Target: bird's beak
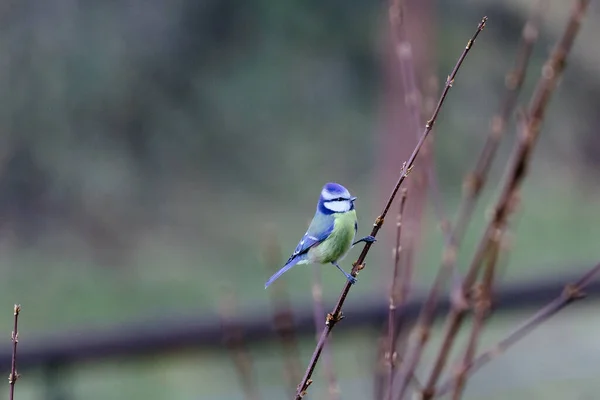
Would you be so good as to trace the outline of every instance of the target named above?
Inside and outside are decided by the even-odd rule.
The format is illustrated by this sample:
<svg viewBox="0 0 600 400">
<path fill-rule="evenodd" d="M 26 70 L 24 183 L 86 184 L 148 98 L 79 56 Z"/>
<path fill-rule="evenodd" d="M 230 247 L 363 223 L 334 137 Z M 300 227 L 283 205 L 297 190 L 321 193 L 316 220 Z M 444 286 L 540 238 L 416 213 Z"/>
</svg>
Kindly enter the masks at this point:
<svg viewBox="0 0 600 400">
<path fill-rule="evenodd" d="M 355 196 L 353 197 L 352 198 L 351 196 L 350 201 L 353 202 L 358 198 Z"/>
</svg>

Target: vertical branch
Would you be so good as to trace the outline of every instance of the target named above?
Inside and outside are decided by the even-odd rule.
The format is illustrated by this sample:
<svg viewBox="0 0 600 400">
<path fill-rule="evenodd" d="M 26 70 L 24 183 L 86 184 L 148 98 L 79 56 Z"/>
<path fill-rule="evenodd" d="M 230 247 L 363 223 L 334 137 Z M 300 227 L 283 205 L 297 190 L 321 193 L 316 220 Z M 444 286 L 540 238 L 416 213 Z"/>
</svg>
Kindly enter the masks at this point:
<svg viewBox="0 0 600 400">
<path fill-rule="evenodd" d="M 446 84 L 431 118 L 427 122 L 424 130 L 418 142 L 401 173 L 381 213 L 376 219 L 373 228 L 371 232 L 371 236 L 375 237 L 381 228 L 398 191 L 414 165 L 420 150 L 432 129 L 461 66 L 477 38 L 484 28 L 488 17 L 484 17 L 478 25 L 477 29 L 463 51 L 450 75 L 448 77 Z M 300 400 L 305 396 L 307 389 L 312 382 L 311 378 L 322 351 L 325 343 L 334 326 L 342 319 L 342 309 L 352 284 L 347 281 L 333 310 L 327 317 L 325 325 L 302 380 L 298 386 L 295 399 Z M 372 245 L 372 242 L 368 242 L 364 246 L 358 258 L 353 264 L 351 274 L 356 277 L 361 270 L 365 268 L 365 260 Z"/>
<path fill-rule="evenodd" d="M 571 49 L 580 27 L 582 20 L 590 0 L 576 0 L 568 23 L 564 33 L 555 46 L 543 68 L 530 103 L 526 120 L 523 124 L 522 131 L 512 156 L 506 168 L 506 178 L 492 216 L 483 234 L 469 268 L 461 286 L 453 297 L 458 300 L 454 301 L 448 318 L 442 346 L 435 361 L 433 370 L 427 383 L 424 395 L 428 399 L 435 391 L 435 385 L 444 368 L 456 336 L 468 309 L 467 296 L 480 271 L 482 263 L 489 251 L 494 240 L 496 233 L 505 229 L 508 217 L 511 213 L 520 188 L 526 176 L 533 150 L 539 136 L 541 125 L 550 99 L 564 70 L 566 59 Z"/>
<path fill-rule="evenodd" d="M 293 313 L 290 304 L 289 295 L 284 281 L 269 291 L 271 304 L 272 304 L 274 326 L 280 341 L 284 363 L 284 372 L 286 379 L 291 391 L 295 391 L 295 384 L 301 375 L 301 368 L 298 343 L 294 330 L 294 322 Z M 269 229 L 265 235 L 268 240 L 264 243 L 263 252 L 263 257 L 266 268 L 270 274 L 280 267 L 281 259 L 281 251 L 275 234 Z"/>
<path fill-rule="evenodd" d="M 540 0 L 537 9 L 526 23 L 523 29 L 522 36 L 514 67 L 507 75 L 504 99 L 497 115 L 492 118 L 490 130 L 485 144 L 480 154 L 474 170 L 466 176 L 463 194 L 457 218 L 450 235 L 450 239 L 445 243 L 441 265 L 431 286 L 425 304 L 420 312 L 416 327 L 413 333 L 415 337 L 414 343 L 408 348 L 407 361 L 407 371 L 402 379 L 413 374 L 420 359 L 425 346 L 428 341 L 439 297 L 445 283 L 452 272 L 456 270 L 456 262 L 458 250 L 482 189 L 485 185 L 490 168 L 507 125 L 507 121 L 514 110 L 517 99 L 525 79 L 527 68 L 535 41 L 537 40 L 541 6 L 546 0 Z M 428 382 L 425 393 L 433 391 L 433 387 Z M 455 298 L 454 301 L 462 301 Z"/>
<path fill-rule="evenodd" d="M 322 300 L 321 267 L 320 265 L 314 265 L 313 288 L 312 292 L 314 307 L 314 316 L 316 331 L 316 335 L 317 341 L 319 336 L 318 332 L 324 328 L 323 319 L 325 315 L 325 311 Z M 340 390 L 334 368 L 332 356 L 328 343 L 326 343 L 323 350 L 323 369 L 324 375 L 328 382 L 328 391 L 330 400 L 340 400 Z"/>
<path fill-rule="evenodd" d="M 16 363 L 17 352 L 18 336 L 18 318 L 21 310 L 21 306 L 15 303 L 13 312 L 14 314 L 14 324 L 12 333 L 11 337 L 12 341 L 12 348 L 11 371 L 9 377 L 9 400 L 13 400 L 14 396 L 15 384 L 19 377 L 17 370 Z"/>
<path fill-rule="evenodd" d="M 397 339 L 396 329 L 401 329 L 401 323 L 396 328 L 397 315 L 396 311 L 398 307 L 402 308 L 406 301 L 406 287 L 398 287 L 399 282 L 404 286 L 406 281 L 398 279 L 401 275 L 400 258 L 402 250 L 401 244 L 402 224 L 402 218 L 407 196 L 407 190 L 403 189 L 401 193 L 401 198 L 399 210 L 397 217 L 396 230 L 396 240 L 394 250 L 394 265 L 389 300 L 388 327 L 388 336 L 387 341 L 388 345 L 388 349 L 385 353 L 387 372 L 386 390 L 389 394 L 387 399 L 391 400 L 391 389 L 397 356 L 396 349 L 396 337 Z"/>
<path fill-rule="evenodd" d="M 223 290 L 223 296 L 221 300 L 220 312 L 222 321 L 224 336 L 223 340 L 225 344 L 229 349 L 237 372 L 241 387 L 244 393 L 246 400 L 259 400 L 260 398 L 253 372 L 252 359 L 244 344 L 242 328 L 234 322 L 235 310 L 235 299 L 233 290 Z"/>
</svg>

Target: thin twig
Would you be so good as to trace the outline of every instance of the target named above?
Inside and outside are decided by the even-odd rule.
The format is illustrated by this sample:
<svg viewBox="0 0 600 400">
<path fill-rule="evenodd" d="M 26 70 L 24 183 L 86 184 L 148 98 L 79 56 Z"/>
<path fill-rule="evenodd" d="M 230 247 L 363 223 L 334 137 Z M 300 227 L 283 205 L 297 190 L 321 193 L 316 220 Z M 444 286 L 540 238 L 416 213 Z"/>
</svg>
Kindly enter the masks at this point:
<svg viewBox="0 0 600 400">
<path fill-rule="evenodd" d="M 564 70 L 566 60 L 578 31 L 589 0 L 577 0 L 566 29 L 563 35 L 556 45 L 543 68 L 530 103 L 527 117 L 523 124 L 523 128 L 512 157 L 507 166 L 506 178 L 499 198 L 494 209 L 493 215 L 483 234 L 466 275 L 459 290 L 453 294 L 452 307 L 448 317 L 443 342 L 435 361 L 433 369 L 426 386 L 424 397 L 429 398 L 435 391 L 435 385 L 444 368 L 456 336 L 468 309 L 467 296 L 480 271 L 482 263 L 489 251 L 497 232 L 505 229 L 508 217 L 513 210 L 513 205 L 527 172 L 533 149 L 539 136 L 541 125 L 549 101 Z"/>
<path fill-rule="evenodd" d="M 457 253 L 481 192 L 486 183 L 488 174 L 509 119 L 515 107 L 517 99 L 526 75 L 527 66 L 538 34 L 539 16 L 535 13 L 527 22 L 523 30 L 521 42 L 517 55 L 514 67 L 507 75 L 506 81 L 506 90 L 500 110 L 497 115 L 493 117 L 489 134 L 474 169 L 465 180 L 463 195 L 459 208 L 458 216 L 452 229 L 450 241 L 445 243 L 441 267 L 438 271 L 428 294 L 426 302 L 420 313 L 415 332 L 417 337 L 414 345 L 409 348 L 409 353 L 406 357 L 414 366 L 409 368 L 412 375 L 418 363 L 429 337 L 440 294 L 445 283 L 452 272 L 456 270 Z M 428 383 L 426 391 L 432 391 Z"/>
<path fill-rule="evenodd" d="M 312 291 L 314 307 L 314 318 L 316 330 L 315 334 L 318 341 L 319 333 L 324 327 L 323 324 L 323 318 L 325 314 L 322 298 L 321 269 L 320 265 L 314 265 L 313 282 L 313 287 Z M 329 343 L 325 343 L 323 350 L 323 372 L 328 382 L 328 392 L 330 400 L 339 400 L 341 399 L 340 395 L 341 393 L 335 372 L 332 356 L 329 346 Z"/>
<path fill-rule="evenodd" d="M 398 288 L 399 278 L 401 270 L 400 261 L 400 257 L 402 250 L 401 244 L 402 224 L 402 219 L 408 191 L 404 188 L 401 193 L 401 199 L 397 217 L 396 230 L 396 238 L 394 250 L 394 265 L 392 277 L 392 282 L 390 288 L 388 322 L 388 338 L 387 336 L 388 349 L 385 353 L 384 357 L 386 361 L 387 375 L 386 389 L 389 393 L 388 400 L 391 400 L 391 392 L 389 389 L 392 385 L 397 355 L 396 350 L 396 337 L 397 313 L 396 311 L 398 307 L 402 308 L 406 301 L 405 291 Z M 400 325 L 397 329 L 400 330 Z"/>
<path fill-rule="evenodd" d="M 223 290 L 220 306 L 220 311 L 222 322 L 224 335 L 223 340 L 225 344 L 230 350 L 233 361 L 236 368 L 241 387 L 247 400 L 260 400 L 259 392 L 253 372 L 252 360 L 249 353 L 244 344 L 242 328 L 234 323 L 235 307 L 236 300 L 232 290 Z"/>
<path fill-rule="evenodd" d="M 375 237 L 379 231 L 398 191 L 414 165 L 417 155 L 433 126 L 461 65 L 480 32 L 484 29 L 487 18 L 485 16 L 479 24 L 475 33 L 468 43 L 448 78 L 444 89 L 431 119 L 427 121 L 423 133 L 410 157 L 402 169 L 401 174 L 392 191 L 386 204 L 383 209 L 381 214 L 376 219 L 373 228 L 371 232 L 371 236 Z M 305 374 L 298 387 L 296 395 L 296 400 L 302 399 L 306 393 L 308 386 L 312 383 L 311 378 L 321 353 L 326 340 L 336 323 L 342 319 L 342 309 L 343 305 L 352 285 L 350 282 L 347 282 L 333 310 L 327 317 L 325 326 L 312 356 Z M 351 274 L 356 277 L 359 271 L 365 267 L 365 259 L 372 245 L 371 242 L 365 244 L 358 258 L 353 264 Z"/>
<path fill-rule="evenodd" d="M 20 376 L 17 371 L 16 362 L 17 353 L 18 335 L 18 319 L 21 309 L 21 305 L 15 304 L 13 309 L 14 317 L 14 324 L 11 338 L 12 340 L 12 350 L 11 371 L 9 377 L 9 400 L 14 400 L 14 391 L 16 382 Z"/>
<path fill-rule="evenodd" d="M 300 377 L 302 367 L 300 361 L 300 355 L 298 342 L 294 328 L 294 318 L 290 302 L 289 295 L 285 281 L 270 290 L 270 300 L 272 305 L 274 326 L 280 342 L 284 364 L 284 373 L 291 393 L 295 392 L 295 384 Z M 282 257 L 279 243 L 275 234 L 271 229 L 267 229 L 265 236 L 267 239 L 263 246 L 263 257 L 265 266 L 270 274 L 280 267 Z"/>
<path fill-rule="evenodd" d="M 486 364 L 503 353 L 509 348 L 559 311 L 571 303 L 584 297 L 585 295 L 583 291 L 600 273 L 600 264 L 598 264 L 579 279 L 576 283 L 566 285 L 564 289 L 559 296 L 537 312 L 513 331 L 504 339 L 475 358 L 466 368 L 466 374 L 470 376 Z M 436 394 L 436 397 L 442 396 L 446 394 L 455 387 L 457 378 L 455 377 L 441 384 Z"/>
</svg>

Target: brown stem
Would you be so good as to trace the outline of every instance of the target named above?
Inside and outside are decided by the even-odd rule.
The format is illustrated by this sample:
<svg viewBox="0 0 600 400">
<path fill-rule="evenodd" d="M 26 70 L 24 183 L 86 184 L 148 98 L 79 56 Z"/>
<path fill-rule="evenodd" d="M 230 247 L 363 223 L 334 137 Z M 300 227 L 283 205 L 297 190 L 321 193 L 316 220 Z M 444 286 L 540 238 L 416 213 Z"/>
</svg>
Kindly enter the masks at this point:
<svg viewBox="0 0 600 400">
<path fill-rule="evenodd" d="M 589 0 L 577 0 L 566 29 L 562 37 L 558 41 L 543 68 L 530 103 L 528 113 L 512 157 L 507 166 L 506 178 L 499 198 L 494 209 L 493 215 L 483 234 L 467 273 L 458 292 L 453 295 L 454 300 L 452 309 L 447 320 L 447 325 L 442 346 L 436 358 L 432 372 L 426 386 L 425 394 L 428 399 L 434 392 L 435 385 L 444 368 L 457 333 L 463 321 L 468 307 L 465 300 L 469 289 L 474 283 L 481 268 L 482 263 L 497 232 L 505 230 L 507 219 L 513 208 L 514 201 L 526 175 L 534 147 L 539 136 L 542 121 L 549 101 L 564 70 L 566 58 L 569 53 L 578 31 Z"/>
<path fill-rule="evenodd" d="M 15 304 L 13 309 L 14 317 L 14 324 L 12 334 L 12 348 L 11 371 L 9 377 L 9 400 L 13 400 L 14 396 L 15 384 L 19 377 L 20 377 L 17 371 L 16 362 L 17 351 L 18 337 L 18 319 L 21 309 L 21 305 Z"/>
<path fill-rule="evenodd" d="M 402 169 L 401 174 L 388 199 L 388 200 L 381 213 L 376 219 L 373 228 L 371 232 L 371 236 L 375 237 L 383 224 L 386 216 L 401 185 L 404 181 L 413 167 L 418 153 L 434 125 L 438 115 L 457 74 L 459 69 L 480 32 L 484 29 L 488 17 L 484 17 L 477 27 L 477 30 L 464 49 L 447 81 L 444 89 L 432 116 L 426 123 L 423 133 L 411 155 Z M 343 318 L 341 313 L 343 305 L 352 285 L 350 282 L 347 282 L 332 312 L 327 316 L 326 323 L 310 361 L 304 376 L 298 386 L 296 396 L 296 400 L 302 399 L 306 393 L 307 388 L 312 382 L 311 378 L 325 343 L 335 324 Z M 353 264 L 351 274 L 356 277 L 359 271 L 365 267 L 365 259 L 373 243 L 369 242 L 365 244 L 358 258 Z"/>
<path fill-rule="evenodd" d="M 559 311 L 571 303 L 584 297 L 584 290 L 600 273 L 600 264 L 597 264 L 578 281 L 576 283 L 566 285 L 564 289 L 559 296 L 537 312 L 513 331 L 504 339 L 491 348 L 485 351 L 474 359 L 470 364 L 465 367 L 465 374 L 472 375 L 483 366 L 501 354 Z M 446 394 L 455 387 L 457 378 L 456 377 L 448 380 L 440 385 L 436 393 L 436 397 L 442 396 Z"/>
<path fill-rule="evenodd" d="M 386 389 L 389 393 L 388 400 L 392 400 L 390 389 L 392 385 L 395 366 L 397 356 L 396 351 L 396 341 L 397 337 L 396 332 L 397 308 L 401 307 L 405 304 L 406 298 L 404 295 L 404 290 L 398 288 L 400 269 L 400 257 L 402 250 L 401 244 L 402 224 L 402 218 L 404 211 L 407 195 L 407 190 L 403 189 L 401 193 L 401 198 L 399 210 L 397 217 L 396 230 L 396 238 L 394 250 L 394 265 L 392 277 L 392 283 L 390 288 L 388 322 L 388 338 L 387 336 L 388 349 L 384 354 L 387 370 L 387 374 Z"/>
</svg>

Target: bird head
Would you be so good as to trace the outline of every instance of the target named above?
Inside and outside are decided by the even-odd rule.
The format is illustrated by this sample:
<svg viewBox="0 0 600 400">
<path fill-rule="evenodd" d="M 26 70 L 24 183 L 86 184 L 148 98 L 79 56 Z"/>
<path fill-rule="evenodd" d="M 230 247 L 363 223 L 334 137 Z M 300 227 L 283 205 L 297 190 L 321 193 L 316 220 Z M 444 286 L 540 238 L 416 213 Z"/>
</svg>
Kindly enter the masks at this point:
<svg viewBox="0 0 600 400">
<path fill-rule="evenodd" d="M 354 202 L 357 198 L 350 195 L 349 191 L 344 187 L 336 183 L 326 183 L 322 189 L 319 201 L 319 209 L 326 213 L 341 213 L 350 211 L 354 209 Z"/>
</svg>

